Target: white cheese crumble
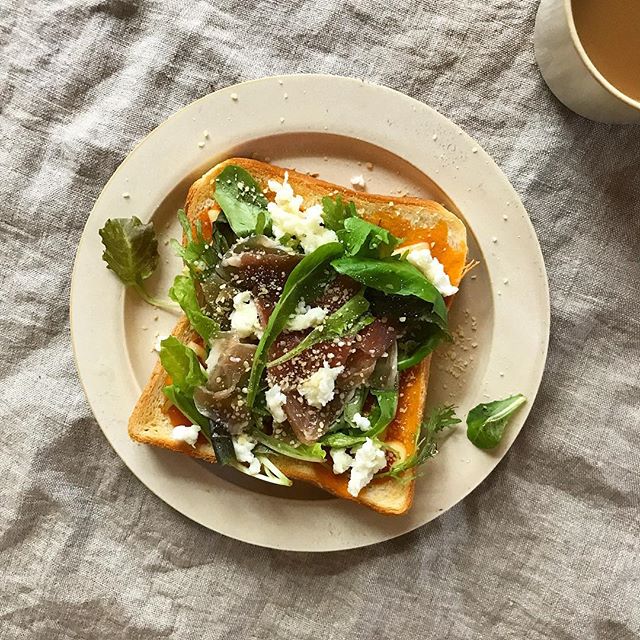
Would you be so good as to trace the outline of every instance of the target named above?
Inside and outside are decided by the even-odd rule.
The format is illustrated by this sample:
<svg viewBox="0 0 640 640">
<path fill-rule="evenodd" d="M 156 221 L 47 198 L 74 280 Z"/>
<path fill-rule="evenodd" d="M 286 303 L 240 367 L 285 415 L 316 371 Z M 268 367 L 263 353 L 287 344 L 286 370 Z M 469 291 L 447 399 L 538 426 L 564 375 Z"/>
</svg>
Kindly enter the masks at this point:
<svg viewBox="0 0 640 640">
<path fill-rule="evenodd" d="M 356 189 L 359 190 L 364 190 L 366 186 L 366 183 L 364 178 L 362 174 L 358 175 L 354 175 L 350 180 L 351 185 Z"/>
<path fill-rule="evenodd" d="M 335 391 L 335 382 L 337 378 L 344 370 L 344 366 L 330 367 L 328 363 L 324 362 L 322 367 L 308 378 L 298 385 L 297 389 L 306 400 L 309 405 L 314 407 L 319 408 L 324 406 L 333 399 Z"/>
<path fill-rule="evenodd" d="M 230 315 L 230 319 L 231 329 L 235 331 L 242 338 L 254 335 L 260 339 L 263 332 L 259 321 L 257 308 L 250 292 L 245 291 L 237 294 L 233 297 L 233 305 L 234 309 Z"/>
<path fill-rule="evenodd" d="M 200 431 L 200 426 L 196 425 L 184 426 L 186 425 L 179 425 L 172 428 L 171 438 L 176 441 L 185 442 L 194 448 Z"/>
<path fill-rule="evenodd" d="M 420 270 L 444 297 L 451 296 L 457 292 L 458 288 L 452 285 L 448 276 L 445 272 L 442 263 L 436 258 L 432 256 L 429 243 L 424 242 L 394 250 L 394 254 L 403 254 L 407 253 L 406 260 Z"/>
<path fill-rule="evenodd" d="M 311 253 L 320 246 L 338 240 L 334 231 L 325 228 L 322 216 L 323 212 L 322 205 L 318 204 L 309 207 L 302 211 L 303 197 L 294 194 L 292 187 L 288 182 L 288 173 L 285 172 L 283 184 L 273 179 L 268 181 L 268 188 L 275 193 L 275 202 L 270 202 L 267 207 L 272 219 L 272 231 L 277 241 L 285 235 L 295 236 L 298 240 L 305 253 Z"/>
<path fill-rule="evenodd" d="M 366 431 L 370 429 L 371 425 L 370 421 L 367 417 L 363 416 L 359 413 L 355 413 L 352 420 L 354 425 L 363 431 Z"/>
<path fill-rule="evenodd" d="M 376 473 L 385 467 L 387 463 L 384 451 L 374 443 L 372 439 L 368 438 L 357 450 L 351 468 L 351 472 L 347 489 L 352 496 L 356 497 L 365 486 L 369 484 Z"/>
<path fill-rule="evenodd" d="M 268 409 L 273 418 L 274 422 L 279 423 L 285 422 L 286 416 L 282 407 L 286 402 L 286 395 L 283 393 L 279 384 L 275 384 L 266 391 L 265 396 Z"/>
<path fill-rule="evenodd" d="M 236 457 L 238 461 L 248 463 L 248 470 L 251 475 L 258 475 L 261 469 L 261 462 L 254 456 L 253 451 L 257 443 L 255 439 L 245 434 L 240 434 L 236 436 L 232 436 L 232 441 Z"/>
<path fill-rule="evenodd" d="M 157 352 L 158 353 L 160 353 L 161 349 L 161 342 L 167 338 L 169 336 L 163 335 L 161 335 L 157 333 L 155 336 L 155 340 L 153 350 Z"/>
<path fill-rule="evenodd" d="M 322 324 L 327 314 L 326 310 L 320 307 L 312 307 L 305 305 L 304 301 L 300 299 L 294 313 L 290 316 L 287 323 L 287 328 L 291 331 L 299 331 L 318 326 Z"/>
<path fill-rule="evenodd" d="M 330 448 L 330 453 L 333 463 L 333 474 L 339 475 L 347 471 L 351 466 L 354 460 L 354 458 L 343 448 Z"/>
</svg>

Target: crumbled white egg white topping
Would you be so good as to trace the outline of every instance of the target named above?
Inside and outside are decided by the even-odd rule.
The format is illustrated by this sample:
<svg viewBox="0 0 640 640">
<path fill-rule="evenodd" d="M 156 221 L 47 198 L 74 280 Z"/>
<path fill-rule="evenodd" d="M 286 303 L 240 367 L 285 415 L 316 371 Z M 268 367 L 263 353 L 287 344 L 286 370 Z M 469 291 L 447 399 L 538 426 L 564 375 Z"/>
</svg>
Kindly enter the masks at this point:
<svg viewBox="0 0 640 640">
<path fill-rule="evenodd" d="M 343 448 L 330 448 L 330 453 L 333 463 L 333 474 L 339 475 L 347 471 L 351 466 L 354 460 L 354 458 Z"/>
<path fill-rule="evenodd" d="M 291 331 L 299 331 L 318 326 L 322 324 L 327 315 L 327 311 L 320 307 L 312 307 L 305 304 L 304 300 L 300 300 L 295 310 L 295 313 L 290 316 L 287 323 L 287 328 Z"/>
<path fill-rule="evenodd" d="M 355 426 L 363 431 L 366 431 L 370 429 L 371 425 L 370 421 L 367 417 L 363 416 L 359 413 L 355 413 L 352 421 Z"/>
<path fill-rule="evenodd" d="M 457 292 L 458 288 L 452 285 L 448 276 L 445 272 L 442 263 L 436 258 L 432 256 L 429 243 L 424 242 L 394 250 L 394 254 L 403 254 L 407 253 L 406 257 L 407 261 L 419 269 L 444 297 L 451 296 Z"/>
<path fill-rule="evenodd" d="M 310 253 L 322 245 L 338 240 L 335 232 L 324 227 L 322 205 L 316 204 L 302 210 L 303 198 L 295 194 L 291 186 L 288 182 L 288 173 L 285 172 L 283 184 L 273 179 L 268 181 L 268 188 L 275 193 L 275 202 L 268 203 L 268 211 L 271 216 L 273 234 L 277 240 L 286 235 L 294 236 L 299 242 L 305 253 Z"/>
<path fill-rule="evenodd" d="M 244 337 L 255 336 L 260 338 L 263 332 L 259 321 L 257 308 L 250 291 L 245 291 L 237 294 L 233 297 L 233 310 L 230 315 L 230 319 L 231 329 L 237 332 L 239 337 Z"/>
<path fill-rule="evenodd" d="M 364 487 L 370 483 L 376 473 L 385 467 L 387 463 L 384 451 L 378 446 L 374 442 L 371 438 L 367 438 L 367 440 L 356 450 L 354 459 L 351 468 L 351 472 L 347 489 L 352 496 L 356 497 Z"/>
<path fill-rule="evenodd" d="M 319 408 L 324 406 L 333 399 L 335 392 L 335 382 L 337 378 L 344 370 L 344 366 L 330 367 L 328 363 L 324 362 L 322 367 L 296 387 L 300 393 L 306 400 L 309 405 L 314 407 Z"/>
<path fill-rule="evenodd" d="M 265 395 L 267 407 L 273 418 L 274 422 L 281 423 L 286 420 L 286 415 L 283 409 L 283 405 L 286 404 L 286 396 L 282 391 L 280 385 L 276 383 L 266 391 Z"/>
<path fill-rule="evenodd" d="M 364 190 L 366 186 L 366 183 L 364 178 L 362 174 L 358 175 L 354 175 L 350 180 L 351 185 L 356 189 L 360 190 Z"/>
<path fill-rule="evenodd" d="M 260 461 L 254 456 L 253 451 L 257 443 L 255 439 L 248 435 L 244 434 L 240 434 L 236 436 L 232 436 L 232 441 L 236 457 L 238 461 L 248 463 L 248 470 L 251 475 L 256 475 L 260 473 L 261 467 Z"/>
<path fill-rule="evenodd" d="M 179 425 L 172 428 L 171 438 L 176 441 L 185 442 L 194 448 L 200 431 L 200 426 L 196 425 L 184 426 L 186 425 Z"/>
</svg>

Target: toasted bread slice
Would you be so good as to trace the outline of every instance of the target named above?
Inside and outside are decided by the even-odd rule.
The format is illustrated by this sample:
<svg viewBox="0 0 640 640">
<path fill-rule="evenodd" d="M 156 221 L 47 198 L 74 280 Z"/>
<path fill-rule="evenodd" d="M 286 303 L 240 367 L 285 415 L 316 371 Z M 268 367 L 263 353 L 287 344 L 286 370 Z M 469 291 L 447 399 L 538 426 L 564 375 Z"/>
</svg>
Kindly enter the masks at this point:
<svg viewBox="0 0 640 640">
<path fill-rule="evenodd" d="M 289 169 L 288 179 L 295 193 L 302 196 L 306 207 L 319 203 L 324 196 L 341 194 L 346 201 L 353 201 L 360 216 L 385 228 L 403 239 L 403 245 L 430 242 L 432 254 L 440 260 L 453 285 L 458 286 L 465 272 L 467 253 L 466 231 L 462 222 L 438 203 L 414 198 L 395 198 L 352 191 Z M 330 463 L 310 463 L 282 456 L 273 456 L 274 463 L 289 477 L 309 482 L 339 497 L 355 501 L 384 514 L 403 514 L 410 508 L 415 490 L 412 472 L 402 483 L 390 478 L 375 479 L 355 498 L 347 492 L 348 474 L 334 475 Z M 158 362 L 129 420 L 129 436 L 136 441 L 162 447 L 213 462 L 215 457 L 212 447 L 201 437 L 195 447 L 173 440 L 171 434 L 176 420 L 162 390 L 167 382 L 167 374 Z M 397 414 L 383 438 L 405 457 L 415 452 L 416 439 L 426 398 L 430 358 L 426 358 L 418 365 L 402 373 L 400 381 L 400 396 Z M 192 185 L 187 196 L 185 209 L 190 220 L 214 221 L 220 210 L 213 197 L 216 176 L 229 164 L 241 166 L 266 190 L 269 179 L 283 180 L 285 172 L 282 168 L 245 158 L 232 158 L 215 166 Z M 196 337 L 184 316 L 174 328 L 173 335 L 186 344 Z"/>
</svg>

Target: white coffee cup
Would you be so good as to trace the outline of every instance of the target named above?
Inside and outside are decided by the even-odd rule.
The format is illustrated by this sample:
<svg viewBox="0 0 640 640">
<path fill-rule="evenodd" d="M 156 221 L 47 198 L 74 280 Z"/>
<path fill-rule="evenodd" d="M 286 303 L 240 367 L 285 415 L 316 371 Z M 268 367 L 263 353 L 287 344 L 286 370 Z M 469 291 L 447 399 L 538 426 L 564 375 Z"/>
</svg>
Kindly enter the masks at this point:
<svg viewBox="0 0 640 640">
<path fill-rule="evenodd" d="M 543 77 L 550 89 L 563 104 L 576 113 L 592 120 L 608 123 L 640 123 L 640 103 L 624 94 L 611 84 L 596 68 L 587 55 L 579 39 L 572 15 L 571 0 L 542 0 L 539 6 L 535 26 L 534 44 L 536 58 Z"/>
</svg>

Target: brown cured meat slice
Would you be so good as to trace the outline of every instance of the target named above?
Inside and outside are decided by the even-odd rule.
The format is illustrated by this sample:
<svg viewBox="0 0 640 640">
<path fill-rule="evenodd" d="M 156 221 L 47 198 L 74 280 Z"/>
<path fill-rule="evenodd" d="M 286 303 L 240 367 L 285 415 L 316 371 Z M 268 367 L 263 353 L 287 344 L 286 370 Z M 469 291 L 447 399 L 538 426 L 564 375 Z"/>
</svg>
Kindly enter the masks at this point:
<svg viewBox="0 0 640 640">
<path fill-rule="evenodd" d="M 324 407 L 311 407 L 297 391 L 297 385 L 321 368 L 326 361 L 332 367 L 344 366 L 350 356 L 351 346 L 355 340 L 355 336 L 338 342 L 331 341 L 319 343 L 284 363 L 268 369 L 269 385 L 279 384 L 287 399 L 283 409 L 296 436 L 302 442 L 308 444 L 314 442 L 325 433 L 339 414 L 344 402 L 344 394 L 340 392 Z M 269 360 L 277 358 L 291 350 L 307 335 L 308 331 L 301 331 L 281 334 L 269 351 Z"/>
<path fill-rule="evenodd" d="M 350 354 L 352 344 L 356 341 L 355 335 L 338 341 L 332 341 L 320 342 L 280 365 L 270 368 L 269 373 L 270 377 L 284 389 L 294 388 L 313 373 L 322 367 L 325 362 L 332 367 L 344 366 Z M 287 353 L 299 343 L 310 331 L 307 330 L 280 334 L 269 351 L 269 360 L 275 359 Z"/>
<path fill-rule="evenodd" d="M 285 363 L 269 369 L 269 384 L 279 384 L 287 399 L 283 407 L 288 421 L 299 440 L 308 444 L 314 442 L 326 433 L 339 414 L 347 396 L 352 389 L 367 381 L 373 370 L 377 361 L 391 345 L 395 337 L 393 329 L 378 319 L 355 336 L 345 337 L 339 340 L 318 343 Z M 323 407 L 311 407 L 298 392 L 297 387 L 301 382 L 320 369 L 326 363 L 333 367 L 343 366 L 344 370 L 336 382 L 337 391 L 333 400 Z M 286 353 L 302 340 L 307 332 L 292 332 L 280 336 L 270 350 L 269 359 L 274 359 Z"/>
<path fill-rule="evenodd" d="M 219 338 L 215 346 L 219 355 L 213 369 L 208 372 L 208 380 L 204 386 L 196 388 L 194 392 L 194 401 L 199 412 L 211 419 L 218 421 L 225 425 L 231 434 L 238 434 L 249 424 L 251 416 L 246 404 L 246 385 L 256 349 L 255 345 L 242 343 L 232 334 L 228 337 Z"/>
<path fill-rule="evenodd" d="M 371 375 L 379 358 L 385 354 L 395 339 L 395 332 L 391 326 L 377 318 L 373 323 L 364 328 L 356 337 L 351 354 L 346 364 L 345 370 L 338 379 L 337 384 L 342 389 L 352 389 L 366 382 Z"/>
<path fill-rule="evenodd" d="M 281 295 L 285 284 L 290 274 L 300 261 L 303 256 L 267 249 L 258 249 L 242 252 L 233 256 L 233 260 L 226 268 L 230 274 L 230 282 L 235 289 L 251 291 L 258 307 L 261 322 L 264 326 Z M 362 286 L 346 276 L 339 275 L 328 284 L 324 292 L 313 301 L 304 301 L 312 306 L 320 306 L 332 314 L 358 292 Z"/>
<path fill-rule="evenodd" d="M 330 282 L 323 293 L 311 303 L 314 306 L 319 306 L 325 309 L 330 313 L 335 312 L 350 299 L 361 289 L 361 285 L 347 276 L 339 275 Z"/>
<path fill-rule="evenodd" d="M 312 443 L 324 434 L 339 415 L 346 398 L 353 389 L 368 380 L 378 359 L 389 347 L 395 338 L 394 329 L 377 319 L 355 336 L 350 336 L 337 340 L 319 343 L 283 364 L 269 369 L 269 385 L 279 384 L 287 399 L 283 409 L 292 428 L 299 440 L 305 443 Z M 226 267 L 230 275 L 230 284 L 237 290 L 250 290 L 254 296 L 262 325 L 265 326 L 274 307 L 281 295 L 287 279 L 302 257 L 268 249 L 254 249 L 237 253 Z M 344 370 L 337 379 L 335 397 L 323 407 L 311 407 L 297 390 L 299 384 L 326 364 L 333 368 L 343 366 Z M 361 285 L 345 276 L 339 275 L 327 285 L 323 293 L 314 300 L 305 302 L 313 306 L 320 306 L 332 314 L 360 290 Z M 306 336 L 310 330 L 281 334 L 270 349 L 268 359 L 273 360 L 288 352 Z"/>
<path fill-rule="evenodd" d="M 321 408 L 310 407 L 297 392 L 293 391 L 286 394 L 287 400 L 283 407 L 289 423 L 297 439 L 304 444 L 312 444 L 325 434 L 341 413 L 345 398 L 338 393 L 328 404 Z"/>
<path fill-rule="evenodd" d="M 243 291 L 249 290 L 253 294 L 263 326 L 267 323 L 270 314 L 281 295 L 286 281 L 290 274 L 300 261 L 302 256 L 283 253 L 272 253 L 261 251 L 246 251 L 238 255 L 234 262 L 232 267 L 228 267 L 231 274 L 230 281 L 233 287 Z"/>
</svg>

